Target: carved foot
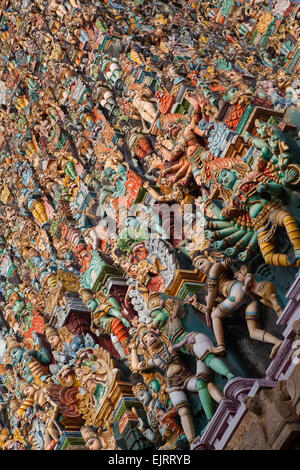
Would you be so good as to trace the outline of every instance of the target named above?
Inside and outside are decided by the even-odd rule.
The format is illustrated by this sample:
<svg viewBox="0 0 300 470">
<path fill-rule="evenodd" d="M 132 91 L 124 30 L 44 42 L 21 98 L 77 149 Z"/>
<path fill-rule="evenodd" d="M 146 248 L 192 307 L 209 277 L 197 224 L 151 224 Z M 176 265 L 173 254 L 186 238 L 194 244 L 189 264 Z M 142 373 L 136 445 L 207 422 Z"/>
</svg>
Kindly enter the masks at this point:
<svg viewBox="0 0 300 470">
<path fill-rule="evenodd" d="M 190 448 L 192 451 L 193 446 L 199 442 L 200 437 L 199 435 L 197 436 L 191 440 L 189 442 Z"/>
<path fill-rule="evenodd" d="M 282 343 L 282 341 L 278 341 L 278 343 L 276 343 L 272 349 L 270 356 L 270 359 L 273 359 L 276 355 Z"/>
</svg>

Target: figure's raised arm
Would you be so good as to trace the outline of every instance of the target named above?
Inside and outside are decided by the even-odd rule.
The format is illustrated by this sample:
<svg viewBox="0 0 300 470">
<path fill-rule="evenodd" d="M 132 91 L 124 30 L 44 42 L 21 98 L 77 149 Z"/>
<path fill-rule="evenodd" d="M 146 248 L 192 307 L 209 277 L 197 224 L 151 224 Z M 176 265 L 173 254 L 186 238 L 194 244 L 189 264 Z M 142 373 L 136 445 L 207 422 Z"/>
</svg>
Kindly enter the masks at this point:
<svg viewBox="0 0 300 470">
<path fill-rule="evenodd" d="M 137 351 L 138 345 L 135 339 L 132 339 L 128 346 L 128 347 L 131 351 L 131 369 L 133 372 L 137 372 L 142 371 L 153 369 L 153 365 L 146 361 L 140 361 L 138 355 Z"/>
<path fill-rule="evenodd" d="M 193 114 L 191 122 L 189 126 L 191 127 L 195 127 L 198 125 L 202 118 L 203 118 L 207 121 L 209 121 L 209 117 L 205 114 L 205 107 L 207 104 L 207 100 L 203 97 L 193 93 L 189 92 L 185 95 L 185 97 L 194 108 Z"/>
</svg>

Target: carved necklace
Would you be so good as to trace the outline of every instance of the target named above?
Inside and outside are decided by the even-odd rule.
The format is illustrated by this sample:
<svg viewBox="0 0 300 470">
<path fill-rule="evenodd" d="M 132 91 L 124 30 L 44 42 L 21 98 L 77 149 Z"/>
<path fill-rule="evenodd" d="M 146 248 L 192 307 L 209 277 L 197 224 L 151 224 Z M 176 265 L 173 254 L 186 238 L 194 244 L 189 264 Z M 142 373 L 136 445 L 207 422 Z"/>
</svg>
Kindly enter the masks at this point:
<svg viewBox="0 0 300 470">
<path fill-rule="evenodd" d="M 161 349 L 162 355 L 160 355 L 156 353 L 152 356 L 155 358 L 156 358 L 160 359 L 163 364 L 166 365 L 170 364 L 172 362 L 173 358 L 171 354 L 169 352 L 166 346 L 167 345 L 163 345 L 163 352 Z"/>
</svg>

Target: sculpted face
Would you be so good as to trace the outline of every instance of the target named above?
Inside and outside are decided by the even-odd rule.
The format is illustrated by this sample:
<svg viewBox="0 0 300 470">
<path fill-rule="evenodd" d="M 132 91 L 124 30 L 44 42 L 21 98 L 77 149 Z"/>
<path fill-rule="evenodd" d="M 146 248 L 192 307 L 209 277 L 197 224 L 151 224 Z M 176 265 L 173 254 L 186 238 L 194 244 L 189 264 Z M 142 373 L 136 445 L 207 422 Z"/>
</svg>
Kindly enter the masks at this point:
<svg viewBox="0 0 300 470">
<path fill-rule="evenodd" d="M 146 333 L 143 338 L 143 342 L 149 349 L 154 350 L 160 347 L 162 343 L 161 339 L 152 331 L 150 331 Z"/>
<path fill-rule="evenodd" d="M 245 276 L 242 272 L 238 271 L 239 272 L 236 272 L 234 277 L 240 282 L 243 282 L 245 278 Z"/>
<path fill-rule="evenodd" d="M 91 438 L 87 440 L 86 445 L 87 446 L 89 450 L 101 450 L 102 447 L 100 442 L 98 438 L 94 437 Z"/>
<path fill-rule="evenodd" d="M 46 422 L 48 417 L 47 416 L 46 412 L 44 411 L 40 411 L 39 413 L 38 411 L 38 415 L 39 419 L 43 422 Z"/>
<path fill-rule="evenodd" d="M 278 146 L 278 140 L 276 136 L 274 135 L 272 135 L 268 141 L 269 144 L 272 149 L 276 149 Z"/>
<path fill-rule="evenodd" d="M 64 367 L 58 375 L 59 383 L 60 381 L 61 385 L 68 387 L 73 385 L 73 371 L 71 367 Z"/>
<path fill-rule="evenodd" d="M 61 341 L 59 336 L 54 334 L 55 333 L 48 335 L 48 340 L 52 348 L 55 348 L 59 346 L 57 345 L 59 345 Z"/>
<path fill-rule="evenodd" d="M 13 293 L 9 298 L 9 304 L 13 306 L 17 300 L 21 299 L 20 298 L 17 292 Z"/>
<path fill-rule="evenodd" d="M 178 124 L 174 123 L 171 123 L 166 126 L 166 129 L 169 135 L 174 138 L 177 136 L 180 130 L 180 126 Z"/>
<path fill-rule="evenodd" d="M 151 394 L 145 390 L 143 390 L 138 393 L 138 397 L 139 401 L 140 401 L 145 405 L 147 405 L 151 400 Z"/>
<path fill-rule="evenodd" d="M 226 189 L 232 189 L 234 185 L 234 184 L 238 178 L 236 174 L 236 173 L 231 170 L 223 169 L 225 170 L 222 170 L 218 178 L 218 182 L 222 184 Z"/>
<path fill-rule="evenodd" d="M 197 262 L 196 267 L 202 272 L 205 274 L 208 274 L 211 267 L 212 267 L 212 263 L 206 258 L 204 257 L 197 260 Z"/>
<path fill-rule="evenodd" d="M 134 276 L 138 273 L 138 265 L 136 264 L 132 264 L 130 267 L 130 274 Z"/>
<path fill-rule="evenodd" d="M 10 354 L 10 356 L 13 361 L 13 365 L 14 365 L 21 361 L 22 357 L 23 357 L 23 353 L 22 349 L 18 348 L 13 348 Z"/>
<path fill-rule="evenodd" d="M 28 384 L 28 385 L 24 387 L 23 391 L 25 396 L 28 398 L 32 398 L 34 395 L 36 391 L 36 389 L 32 386 Z"/>
<path fill-rule="evenodd" d="M 228 94 L 230 98 L 234 96 L 237 91 L 237 88 L 233 87 L 229 92 Z"/>
<path fill-rule="evenodd" d="M 29 300 L 32 305 L 36 305 L 38 303 L 38 299 L 36 295 L 31 292 L 29 292 L 28 297 Z"/>
</svg>

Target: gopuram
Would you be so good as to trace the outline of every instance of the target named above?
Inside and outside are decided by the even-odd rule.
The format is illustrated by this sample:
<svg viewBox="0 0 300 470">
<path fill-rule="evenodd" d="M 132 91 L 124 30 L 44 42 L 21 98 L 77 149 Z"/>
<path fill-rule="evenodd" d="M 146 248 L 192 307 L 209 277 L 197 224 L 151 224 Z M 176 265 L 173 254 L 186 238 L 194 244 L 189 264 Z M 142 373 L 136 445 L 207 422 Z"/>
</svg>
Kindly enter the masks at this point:
<svg viewBox="0 0 300 470">
<path fill-rule="evenodd" d="M 300 450 L 300 134 L 300 2 L 288 0 L 0 0 L 0 449 L 5 450 L 274 450 L 289 449 Z"/>
</svg>

